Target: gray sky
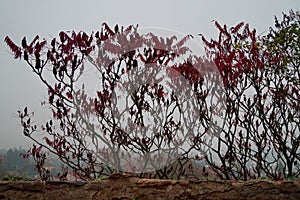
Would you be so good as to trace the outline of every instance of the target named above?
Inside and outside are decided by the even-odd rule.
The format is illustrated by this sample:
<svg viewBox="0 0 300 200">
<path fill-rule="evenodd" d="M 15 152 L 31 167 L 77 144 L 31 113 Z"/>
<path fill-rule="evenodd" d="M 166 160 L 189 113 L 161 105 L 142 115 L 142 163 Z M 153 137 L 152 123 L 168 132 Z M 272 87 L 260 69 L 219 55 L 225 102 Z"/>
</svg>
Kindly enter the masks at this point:
<svg viewBox="0 0 300 200">
<path fill-rule="evenodd" d="M 275 14 L 281 19 L 281 12 L 286 12 L 291 9 L 295 10 L 300 10 L 300 0 L 187 0 L 153 0 L 149 1 L 135 0 L 120 1 L 112 0 L 103 1 L 99 0 L 74 1 L 68 0 L 63 1 L 59 0 L 44 1 L 38 0 L 16 1 L 18 0 L 1 0 L 0 5 L 0 80 L 1 101 L 0 108 L 0 149 L 15 146 L 29 147 L 30 143 L 22 134 L 22 127 L 20 127 L 18 119 L 14 115 L 18 109 L 27 106 L 39 116 L 44 116 L 40 108 L 40 102 L 46 99 L 46 90 L 24 62 L 18 60 L 14 60 L 8 49 L 3 41 L 6 35 L 10 36 L 18 45 L 25 35 L 29 42 L 36 34 L 46 38 L 56 37 L 59 32 L 63 30 L 73 30 L 78 31 L 82 30 L 88 33 L 94 30 L 98 30 L 103 22 L 107 22 L 111 26 L 117 24 L 125 26 L 132 24 L 139 24 L 140 27 L 159 27 L 172 29 L 187 34 L 193 34 L 202 33 L 208 38 L 216 36 L 217 31 L 211 21 L 216 20 L 229 26 L 234 25 L 242 21 L 249 23 L 251 28 L 256 28 L 259 34 L 269 29 L 267 28 L 273 25 Z"/>
</svg>

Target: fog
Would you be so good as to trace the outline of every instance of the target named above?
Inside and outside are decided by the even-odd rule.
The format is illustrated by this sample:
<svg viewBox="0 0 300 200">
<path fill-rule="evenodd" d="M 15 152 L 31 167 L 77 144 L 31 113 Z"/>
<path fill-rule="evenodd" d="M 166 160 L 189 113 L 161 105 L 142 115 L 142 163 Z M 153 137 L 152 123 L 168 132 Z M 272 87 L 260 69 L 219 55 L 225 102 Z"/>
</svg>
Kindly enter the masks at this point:
<svg viewBox="0 0 300 200">
<path fill-rule="evenodd" d="M 111 26 L 117 24 L 125 26 L 139 24 L 139 27 L 158 27 L 171 29 L 186 34 L 196 34 L 201 33 L 208 38 L 215 37 L 217 33 L 212 20 L 216 20 L 229 26 L 234 25 L 242 21 L 249 23 L 251 28 L 256 28 L 259 34 L 265 33 L 274 23 L 274 14 L 281 18 L 281 12 L 287 12 L 291 9 L 295 10 L 300 10 L 300 1 L 296 0 L 267 0 L 263 1 L 259 0 L 244 1 L 238 0 L 192 0 L 186 1 L 172 0 L 160 1 L 156 0 L 148 1 L 140 1 L 136 0 L 120 1 L 113 0 L 107 1 L 81 1 L 79 2 L 70 0 L 62 1 L 55 0 L 49 1 L 30 0 L 26 1 L 4 0 L 0 2 L 0 24 L 1 28 L 0 35 L 0 89 L 1 93 L 0 116 L 0 148 L 19 147 L 17 146 L 28 147 L 32 144 L 22 135 L 22 128 L 19 123 L 16 113 L 18 109 L 23 109 L 26 105 L 39 116 L 41 120 L 48 118 L 45 110 L 41 109 L 41 102 L 47 99 L 46 89 L 25 63 L 19 60 L 14 60 L 3 40 L 7 35 L 19 45 L 22 38 L 26 36 L 29 42 L 37 33 L 42 38 L 48 39 L 57 36 L 60 31 L 64 31 L 73 30 L 78 31 L 82 30 L 88 33 L 92 31 L 98 30 L 103 22 L 107 22 Z"/>
</svg>

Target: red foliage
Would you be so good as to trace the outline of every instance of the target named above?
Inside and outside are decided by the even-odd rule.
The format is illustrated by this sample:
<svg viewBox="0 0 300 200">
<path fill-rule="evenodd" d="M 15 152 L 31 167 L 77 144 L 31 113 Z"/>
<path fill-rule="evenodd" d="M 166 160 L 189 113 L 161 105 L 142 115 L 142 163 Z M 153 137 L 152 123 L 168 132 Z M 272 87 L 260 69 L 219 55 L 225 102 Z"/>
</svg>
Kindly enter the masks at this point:
<svg viewBox="0 0 300 200">
<path fill-rule="evenodd" d="M 16 59 L 21 58 L 22 55 L 21 48 L 19 47 L 13 42 L 12 41 L 7 35 L 4 40 L 14 54 L 14 56 Z"/>
<path fill-rule="evenodd" d="M 48 43 L 36 36 L 30 44 L 24 37 L 19 48 L 8 36 L 4 39 L 16 58 L 24 59 L 48 90 L 48 104 L 53 115 L 52 119 L 41 126 L 41 130 L 46 136 L 42 142 L 38 141 L 33 134 L 38 130 L 27 108 L 18 112 L 24 135 L 37 143 L 29 152 L 36 160 L 37 166 L 43 180 L 50 179 L 49 171 L 43 168 L 47 154 L 41 148 L 45 148 L 56 155 L 71 168 L 80 179 L 90 179 L 113 173 L 121 168 L 113 169 L 103 161 L 118 162 L 118 154 L 120 149 L 147 155 L 155 147 L 159 148 L 167 146 L 177 149 L 184 139 L 190 141 L 191 149 L 178 160 L 178 165 L 165 167 L 154 172 L 154 176 L 161 178 L 168 178 L 178 172 L 178 179 L 182 175 L 187 175 L 182 163 L 188 164 L 190 150 L 208 153 L 203 156 L 209 167 L 202 167 L 202 175 L 207 176 L 210 171 L 222 179 L 235 180 L 240 179 L 245 180 L 258 177 L 263 174 L 275 180 L 282 180 L 282 177 L 291 177 L 294 163 L 298 160 L 297 154 L 299 143 L 299 123 L 298 116 L 299 70 L 295 50 L 285 46 L 288 42 L 280 42 L 286 39 L 293 41 L 294 37 L 288 36 L 288 31 L 298 31 L 296 26 L 290 26 L 291 18 L 285 17 L 282 23 L 276 22 L 276 27 L 286 31 L 276 33 L 273 29 L 265 41 L 258 37 L 255 29 L 250 30 L 249 25 L 242 22 L 229 29 L 226 25 L 222 26 L 217 22 L 214 23 L 219 32 L 218 38 L 208 40 L 201 35 L 207 54 L 208 60 L 196 55 L 188 55 L 190 49 L 184 44 L 193 37 L 189 34 L 177 42 L 177 37 L 162 38 L 150 33 L 141 36 L 134 25 L 124 28 L 117 25 L 112 29 L 106 23 L 102 24 L 101 30 L 91 34 L 83 32 L 60 32 L 57 38 Z M 85 63 L 88 59 L 99 73 L 101 81 L 94 96 L 89 96 L 85 89 L 76 84 L 86 69 Z M 154 124 L 160 123 L 158 128 L 153 131 L 153 138 L 144 133 L 136 135 L 133 130 L 148 129 L 145 119 L 145 113 L 155 113 Z M 215 64 L 225 87 L 225 91 L 213 88 L 206 78 L 215 74 L 211 70 Z M 184 108 L 174 91 L 168 91 L 168 87 L 188 95 L 188 87 L 192 87 L 194 101 Z M 158 82 L 164 78 L 156 76 L 159 71 L 157 66 L 164 66 L 171 79 L 166 88 Z M 119 111 L 114 101 L 129 91 L 125 110 Z M 289 172 L 277 171 L 279 161 L 269 161 L 265 158 L 275 158 L 274 151 L 287 166 Z M 191 138 L 179 138 L 175 133 L 180 130 L 182 123 L 186 125 Z M 117 118 L 127 112 L 129 121 L 124 130 Z M 136 170 L 143 161 L 139 160 L 125 164 L 129 169 Z M 166 108 L 165 119 L 155 112 L 155 107 Z M 208 99 L 208 92 L 216 92 L 214 98 Z M 184 77 L 188 84 L 180 84 L 180 76 Z M 51 80 L 45 75 L 44 71 L 53 73 Z M 58 176 L 64 179 L 69 172 L 64 172 Z M 134 72 L 141 73 L 133 78 L 128 76 Z M 181 120 L 175 120 L 174 113 L 179 114 Z M 175 60 L 180 56 L 185 57 L 181 62 Z M 217 119 L 213 118 L 212 112 L 217 114 Z M 108 146 L 102 148 L 99 141 Z M 190 163 L 187 169 L 194 171 Z M 289 74 L 295 74 L 296 78 L 291 78 Z M 218 125 L 220 120 L 224 120 L 224 124 Z M 215 145 L 210 137 L 216 140 Z M 116 95 L 119 88 L 120 96 Z M 197 130 L 192 128 L 199 125 Z M 185 113 L 188 117 L 181 117 Z M 147 176 L 143 173 L 139 176 Z M 212 105 L 208 106 L 209 101 Z"/>
</svg>

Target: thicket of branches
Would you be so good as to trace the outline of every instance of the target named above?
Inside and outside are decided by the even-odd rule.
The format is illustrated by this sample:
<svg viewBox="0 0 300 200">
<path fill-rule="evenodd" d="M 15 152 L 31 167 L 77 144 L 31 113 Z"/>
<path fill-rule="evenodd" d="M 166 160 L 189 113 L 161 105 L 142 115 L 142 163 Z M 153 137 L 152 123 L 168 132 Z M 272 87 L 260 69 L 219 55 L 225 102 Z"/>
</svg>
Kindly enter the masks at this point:
<svg viewBox="0 0 300 200">
<path fill-rule="evenodd" d="M 54 153 L 70 168 L 75 176 L 84 180 L 97 178 L 120 171 L 137 172 L 139 177 L 174 178 L 185 178 L 190 177 L 198 179 L 207 176 L 223 179 L 246 180 L 254 178 L 265 177 L 276 180 L 299 177 L 299 146 L 300 142 L 299 125 L 299 68 L 300 42 L 299 17 L 292 11 L 288 14 L 283 14 L 283 20 L 275 19 L 275 25 L 266 36 L 257 36 L 255 29 L 251 30 L 248 24 L 241 23 L 231 28 L 215 23 L 219 33 L 219 38 L 209 40 L 201 36 L 207 54 L 205 58 L 200 55 L 192 55 L 186 43 L 192 36 L 162 38 L 151 33 L 139 34 L 138 27 L 130 26 L 126 28 L 115 26 L 114 30 L 104 23 L 100 31 L 89 35 L 84 32 L 74 33 L 60 32 L 58 38 L 52 39 L 50 43 L 36 36 L 29 44 L 24 36 L 19 47 L 8 36 L 4 40 L 14 54 L 15 59 L 23 59 L 48 89 L 48 101 L 53 117 L 40 126 L 33 123 L 33 113 L 26 108 L 18 113 L 26 137 L 31 138 L 36 144 L 27 152 L 36 160 L 36 167 L 44 181 L 50 178 L 50 172 L 43 167 L 47 154 L 44 149 Z M 89 95 L 80 81 L 88 63 L 99 73 L 99 81 L 94 96 Z M 59 174 L 59 178 L 65 179 L 68 172 Z M 37 139 L 40 133 L 47 135 L 41 140 Z M 205 161 L 205 165 L 196 167 L 200 161 Z"/>
<path fill-rule="evenodd" d="M 246 180 L 259 177 L 267 177 L 274 180 L 295 177 L 299 177 L 299 55 L 299 38 L 300 34 L 299 23 L 299 16 L 292 11 L 288 14 L 283 14 L 283 19 L 280 23 L 276 17 L 275 22 L 275 28 L 270 28 L 270 32 L 265 36 L 257 36 L 255 30 L 250 30 L 248 24 L 241 23 L 231 29 L 215 24 L 220 32 L 218 40 L 208 41 L 203 37 L 208 53 L 219 69 L 224 81 L 227 103 L 224 118 L 226 122 L 222 130 L 222 134 L 206 159 L 211 169 L 223 179 L 239 179 Z"/>
</svg>

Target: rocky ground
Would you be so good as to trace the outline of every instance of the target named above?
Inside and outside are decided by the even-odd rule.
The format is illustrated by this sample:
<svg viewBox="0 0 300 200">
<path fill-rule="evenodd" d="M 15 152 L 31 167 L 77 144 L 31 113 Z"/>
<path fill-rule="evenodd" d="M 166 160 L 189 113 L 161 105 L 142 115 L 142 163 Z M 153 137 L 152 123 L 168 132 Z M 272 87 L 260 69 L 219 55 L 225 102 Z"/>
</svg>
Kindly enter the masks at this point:
<svg viewBox="0 0 300 200">
<path fill-rule="evenodd" d="M 300 199 L 300 181 L 292 181 L 272 182 L 263 180 L 259 180 L 244 182 L 238 182 L 232 183 L 228 181 L 207 181 L 167 180 L 145 179 L 141 179 L 124 175 L 118 174 L 110 177 L 106 180 L 95 181 L 91 182 L 41 182 L 37 181 L 17 182 L 0 182 L 0 199 L 58 199 L 128 199 L 132 200 L 137 199 L 153 199 L 157 200 L 162 199 L 270 199 L 274 200 L 279 199 Z"/>
</svg>

